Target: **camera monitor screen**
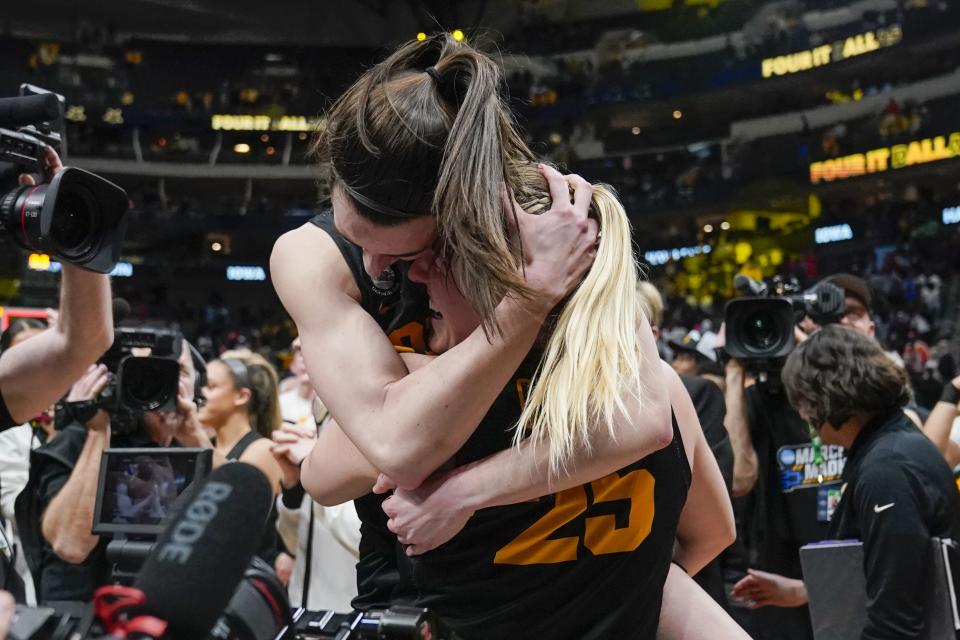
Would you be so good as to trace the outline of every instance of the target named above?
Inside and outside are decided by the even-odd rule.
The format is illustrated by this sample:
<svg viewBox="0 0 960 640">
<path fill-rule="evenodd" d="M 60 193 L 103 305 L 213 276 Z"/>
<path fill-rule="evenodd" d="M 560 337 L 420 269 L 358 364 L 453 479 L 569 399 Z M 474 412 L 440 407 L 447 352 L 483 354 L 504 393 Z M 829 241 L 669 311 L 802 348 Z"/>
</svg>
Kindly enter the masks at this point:
<svg viewBox="0 0 960 640">
<path fill-rule="evenodd" d="M 212 451 L 207 449 L 165 448 L 120 449 L 105 449 L 102 457 L 93 530 L 94 534 L 156 535 L 162 532 L 165 524 L 189 498 L 195 488 L 209 472 L 212 464 Z"/>
</svg>

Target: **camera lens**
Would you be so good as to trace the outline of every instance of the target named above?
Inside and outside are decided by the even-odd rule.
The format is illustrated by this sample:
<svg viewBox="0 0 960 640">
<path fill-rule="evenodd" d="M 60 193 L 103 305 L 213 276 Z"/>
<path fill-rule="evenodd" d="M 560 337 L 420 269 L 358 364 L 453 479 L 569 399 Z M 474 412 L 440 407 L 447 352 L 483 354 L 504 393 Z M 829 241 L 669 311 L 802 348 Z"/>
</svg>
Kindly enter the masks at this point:
<svg viewBox="0 0 960 640">
<path fill-rule="evenodd" d="M 123 392 L 123 405 L 145 411 L 155 410 L 165 404 L 169 395 L 164 375 L 157 371 L 152 358 L 134 358 L 124 362 Z"/>
<path fill-rule="evenodd" d="M 48 185 L 19 187 L 5 194 L 0 202 L 0 218 L 4 228 L 11 236 L 17 244 L 26 249 L 33 249 L 39 244 L 40 230 L 40 215 Z"/>
<path fill-rule="evenodd" d="M 90 195 L 80 188 L 61 191 L 58 198 L 55 211 L 51 222 L 50 235 L 58 250 L 67 258 L 81 258 L 93 248 L 95 237 L 95 223 L 94 204 Z"/>
<path fill-rule="evenodd" d="M 748 347 L 758 352 L 766 351 L 776 346 L 779 341 L 780 335 L 775 318 L 765 312 L 760 312 L 745 316 L 742 335 L 746 338 L 745 342 Z"/>
</svg>

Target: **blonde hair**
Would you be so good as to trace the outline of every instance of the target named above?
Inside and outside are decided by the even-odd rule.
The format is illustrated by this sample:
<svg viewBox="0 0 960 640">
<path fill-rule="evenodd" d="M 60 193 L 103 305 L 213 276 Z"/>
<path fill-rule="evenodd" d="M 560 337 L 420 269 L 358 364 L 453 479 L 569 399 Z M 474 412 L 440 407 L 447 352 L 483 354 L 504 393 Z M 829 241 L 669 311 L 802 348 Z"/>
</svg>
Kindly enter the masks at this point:
<svg viewBox="0 0 960 640">
<path fill-rule="evenodd" d="M 277 372 L 271 364 L 262 356 L 247 349 L 227 350 L 219 356 L 219 360 L 233 359 L 241 361 L 247 368 L 250 386 L 251 398 L 247 406 L 248 415 L 253 429 L 263 436 L 269 438 L 274 430 L 280 427 L 282 421 L 278 394 L 279 382 Z"/>
<path fill-rule="evenodd" d="M 598 220 L 601 231 L 594 263 L 582 282 L 563 305 L 553 326 L 518 423 L 513 443 L 518 444 L 527 436 L 536 444 L 546 441 L 549 447 L 549 473 L 553 476 L 563 473 L 577 449 L 591 450 L 591 430 L 602 427 L 615 437 L 615 413 L 628 414 L 624 398 L 641 399 L 640 373 L 642 361 L 638 338 L 638 321 L 644 321 L 637 294 L 638 266 L 632 251 L 631 227 L 625 211 L 611 186 L 594 185 L 591 212 Z M 524 186 L 516 194 L 518 202 L 529 213 L 540 213 L 548 209 L 551 203 L 545 179 L 534 166 L 519 167 Z"/>
</svg>

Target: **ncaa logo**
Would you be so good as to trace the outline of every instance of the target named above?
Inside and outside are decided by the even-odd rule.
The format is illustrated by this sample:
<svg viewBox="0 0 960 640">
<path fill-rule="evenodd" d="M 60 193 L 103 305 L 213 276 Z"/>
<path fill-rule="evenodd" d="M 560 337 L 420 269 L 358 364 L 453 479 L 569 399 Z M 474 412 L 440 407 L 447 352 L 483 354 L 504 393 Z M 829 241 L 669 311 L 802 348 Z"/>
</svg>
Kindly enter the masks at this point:
<svg viewBox="0 0 960 640">
<path fill-rule="evenodd" d="M 375 278 L 371 280 L 376 293 L 386 296 L 395 292 L 399 286 L 399 279 L 396 272 L 392 266 L 388 267 Z"/>
<path fill-rule="evenodd" d="M 796 453 L 793 449 L 785 448 L 780 451 L 779 456 L 780 461 L 783 466 L 789 467 L 794 465 L 796 461 Z"/>
</svg>

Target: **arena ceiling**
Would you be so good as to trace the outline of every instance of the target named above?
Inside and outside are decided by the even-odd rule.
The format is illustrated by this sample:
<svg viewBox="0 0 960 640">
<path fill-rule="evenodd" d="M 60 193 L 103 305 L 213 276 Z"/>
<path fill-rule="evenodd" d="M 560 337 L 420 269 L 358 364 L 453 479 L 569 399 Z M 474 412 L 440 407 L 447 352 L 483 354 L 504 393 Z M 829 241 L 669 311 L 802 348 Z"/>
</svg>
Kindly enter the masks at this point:
<svg viewBox="0 0 960 640">
<path fill-rule="evenodd" d="M 80 24 L 112 27 L 121 35 L 176 41 L 245 42 L 339 46 L 376 47 L 411 38 L 419 31 L 434 31 L 439 27 L 449 29 L 479 24 L 500 28 L 508 27 L 515 19 L 518 3 L 510 0 L 283 0 L 276 2 L 264 0 L 71 0 L 35 0 L 29 3 L 5 2 L 2 26 L 5 32 L 22 35 L 71 39 Z"/>
</svg>

